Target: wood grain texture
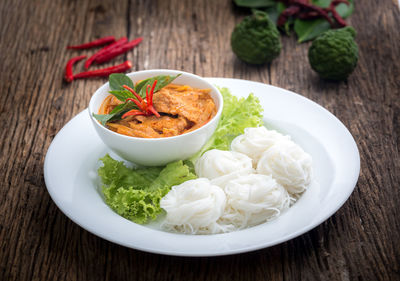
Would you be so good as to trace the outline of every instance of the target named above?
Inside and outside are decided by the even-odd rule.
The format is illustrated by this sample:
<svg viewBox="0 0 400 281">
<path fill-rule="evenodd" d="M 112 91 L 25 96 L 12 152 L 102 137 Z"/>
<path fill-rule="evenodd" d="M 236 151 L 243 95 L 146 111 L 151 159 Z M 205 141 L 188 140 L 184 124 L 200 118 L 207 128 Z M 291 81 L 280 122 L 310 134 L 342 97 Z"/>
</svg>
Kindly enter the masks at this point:
<svg viewBox="0 0 400 281">
<path fill-rule="evenodd" d="M 321 81 L 308 65 L 307 56 L 308 44 L 297 44 L 294 37 L 282 37 L 283 47 L 281 55 L 269 65 L 254 67 L 240 62 L 230 50 L 229 41 L 231 30 L 248 12 L 235 8 L 230 1 L 163 0 L 144 1 L 118 1 L 6 0 L 0 2 L 0 120 L 3 125 L 0 134 L 0 280 L 297 280 L 400 280 L 400 247 L 398 243 L 400 230 L 400 159 L 399 154 L 400 132 L 400 14 L 396 1 L 356 1 L 356 10 L 349 22 L 358 31 L 357 40 L 360 50 L 360 59 L 355 71 L 347 81 L 340 83 Z M 106 241 L 89 233 L 70 221 L 53 203 L 46 190 L 43 178 L 43 165 L 46 152 L 53 138 L 65 123 L 87 106 L 91 94 L 105 79 L 81 80 L 68 85 L 62 80 L 64 65 L 69 58 L 79 52 L 66 50 L 66 45 L 79 43 L 106 35 L 137 37 L 146 37 L 140 47 L 109 64 L 119 63 L 128 58 L 134 62 L 134 70 L 158 68 L 178 69 L 204 76 L 241 78 L 268 83 L 300 93 L 322 105 L 338 117 L 349 129 L 357 142 L 361 157 L 361 174 L 354 193 L 339 211 L 320 226 L 297 238 L 274 247 L 240 255 L 210 258 L 187 258 L 156 255 L 125 248 Z"/>
</svg>

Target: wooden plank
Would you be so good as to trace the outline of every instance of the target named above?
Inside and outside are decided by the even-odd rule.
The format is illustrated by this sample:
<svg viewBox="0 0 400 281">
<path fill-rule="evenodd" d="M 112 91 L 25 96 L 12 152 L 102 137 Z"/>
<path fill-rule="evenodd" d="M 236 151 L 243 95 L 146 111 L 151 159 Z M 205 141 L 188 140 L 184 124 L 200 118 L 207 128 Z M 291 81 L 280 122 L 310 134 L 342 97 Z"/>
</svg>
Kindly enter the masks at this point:
<svg viewBox="0 0 400 281">
<path fill-rule="evenodd" d="M 335 83 L 320 80 L 308 65 L 307 54 L 309 43 L 298 45 L 294 37 L 282 37 L 283 48 L 280 56 L 269 65 L 254 67 L 239 61 L 230 50 L 230 30 L 249 12 L 237 8 L 229 1 L 160 1 L 77 1 L 45 0 L 39 1 L 0 1 L 0 119 L 4 129 L 0 131 L 0 174 L 2 179 L 0 191 L 0 280 L 238 280 L 400 280 L 400 248 L 397 243 L 400 231 L 399 189 L 400 75 L 400 34 L 399 11 L 396 1 L 367 1 L 358 4 L 350 22 L 358 32 L 357 39 L 360 49 L 358 67 L 347 82 Z M 106 35 L 135 37 L 143 36 L 144 40 L 140 47 L 107 65 L 118 63 L 127 58 L 133 61 L 135 70 L 158 68 L 180 69 L 204 76 L 232 77 L 268 83 L 300 93 L 325 107 L 337 116 L 349 129 L 357 142 L 361 157 L 361 175 L 353 195 L 335 215 L 307 234 L 277 246 L 247 254 L 210 258 L 187 258 L 156 255 L 124 248 L 94 236 L 73 223 L 56 208 L 45 188 L 42 171 L 45 154 L 53 138 L 66 122 L 86 107 L 91 95 L 106 79 L 83 80 L 68 84 L 62 81 L 63 68 L 67 60 L 81 52 L 65 50 L 65 46 L 91 40 Z"/>
</svg>

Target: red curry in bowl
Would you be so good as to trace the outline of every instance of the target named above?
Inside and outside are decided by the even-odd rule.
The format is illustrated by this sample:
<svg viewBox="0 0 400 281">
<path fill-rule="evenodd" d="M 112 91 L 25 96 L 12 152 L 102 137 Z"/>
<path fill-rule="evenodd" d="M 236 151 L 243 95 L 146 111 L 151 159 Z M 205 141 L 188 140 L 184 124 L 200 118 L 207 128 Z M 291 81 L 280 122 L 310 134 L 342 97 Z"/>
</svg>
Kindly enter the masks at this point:
<svg viewBox="0 0 400 281">
<path fill-rule="evenodd" d="M 217 109 L 215 104 L 209 93 L 211 89 L 201 89 L 193 88 L 187 85 L 170 84 L 154 93 L 153 102 L 154 109 L 160 114 L 159 118 L 155 115 L 133 115 L 119 120 L 106 123 L 106 127 L 115 132 L 125 135 L 144 138 L 158 138 L 176 136 L 192 131 L 199 128 L 204 125 L 215 116 Z M 108 114 L 118 105 L 124 103 L 112 95 L 108 95 L 99 108 L 99 114 Z"/>
</svg>

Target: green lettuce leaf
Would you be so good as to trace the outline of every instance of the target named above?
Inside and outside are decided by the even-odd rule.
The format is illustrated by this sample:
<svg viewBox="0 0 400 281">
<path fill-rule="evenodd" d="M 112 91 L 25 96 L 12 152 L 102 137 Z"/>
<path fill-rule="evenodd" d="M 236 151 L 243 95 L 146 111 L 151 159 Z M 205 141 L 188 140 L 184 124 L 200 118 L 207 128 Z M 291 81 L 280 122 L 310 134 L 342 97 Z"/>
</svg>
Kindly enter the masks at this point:
<svg viewBox="0 0 400 281">
<path fill-rule="evenodd" d="M 198 153 L 189 159 L 194 163 L 204 152 L 212 149 L 229 150 L 231 141 L 237 136 L 244 133 L 244 129 L 248 127 L 257 127 L 263 125 L 262 116 L 263 110 L 259 102 L 258 98 L 251 94 L 246 98 L 238 98 L 232 95 L 227 88 L 221 88 L 220 90 L 223 96 L 224 104 L 222 115 L 216 130 L 212 136 Z"/>
<path fill-rule="evenodd" d="M 98 173 L 103 183 L 102 190 L 107 205 L 120 215 L 132 221 L 142 224 L 154 219 L 162 212 L 160 205 L 161 198 L 167 194 L 172 186 L 180 184 L 185 181 L 196 178 L 195 174 L 191 172 L 189 166 L 183 164 L 183 160 L 170 163 L 164 167 L 149 167 L 134 169 L 129 168 L 125 166 L 124 162 L 115 160 L 107 155 L 102 158 L 103 166 L 98 169 Z"/>
</svg>

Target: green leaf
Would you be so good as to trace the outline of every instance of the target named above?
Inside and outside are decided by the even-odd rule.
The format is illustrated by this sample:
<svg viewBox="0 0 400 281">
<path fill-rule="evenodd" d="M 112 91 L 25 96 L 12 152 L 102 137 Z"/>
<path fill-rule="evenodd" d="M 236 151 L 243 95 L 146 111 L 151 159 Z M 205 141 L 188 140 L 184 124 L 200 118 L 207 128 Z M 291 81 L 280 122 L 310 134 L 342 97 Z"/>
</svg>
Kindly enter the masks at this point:
<svg viewBox="0 0 400 281">
<path fill-rule="evenodd" d="M 162 169 L 161 167 L 151 167 L 144 169 L 138 169 L 134 170 L 126 167 L 123 162 L 120 162 L 111 158 L 108 154 L 100 159 L 104 165 L 98 169 L 98 173 L 102 180 L 103 184 L 109 185 L 113 183 L 120 187 L 127 188 L 132 187 L 135 189 L 143 189 L 143 187 L 148 187 L 159 175 Z"/>
<path fill-rule="evenodd" d="M 109 113 L 111 114 L 93 114 L 94 117 L 104 126 L 105 126 L 107 122 L 112 122 L 110 121 L 121 119 L 122 115 L 126 112 L 137 107 L 134 103 L 129 101 L 123 104 L 118 105 Z"/>
<path fill-rule="evenodd" d="M 115 115 L 111 114 L 94 114 L 93 112 L 93 117 L 94 117 L 103 125 L 104 125 Z"/>
<path fill-rule="evenodd" d="M 163 212 L 160 206 L 160 199 L 167 194 L 173 185 L 178 185 L 185 181 L 197 178 L 195 174 L 190 171 L 190 168 L 181 161 L 172 162 L 163 167 L 145 167 L 134 169 L 127 168 L 124 163 L 113 159 L 108 154 L 99 160 L 103 161 L 103 166 L 98 169 L 98 173 L 103 183 L 102 190 L 107 205 L 120 215 L 135 222 L 142 224 L 154 219 Z"/>
<path fill-rule="evenodd" d="M 181 184 L 185 181 L 197 178 L 196 173 L 192 173 L 190 167 L 185 164 L 182 160 L 181 160 L 167 164 L 165 168 L 161 171 L 158 177 L 153 181 L 149 187 L 149 190 L 154 190 L 166 188 Z"/>
<path fill-rule="evenodd" d="M 125 108 L 126 104 L 124 103 L 125 104 L 120 104 L 116 106 L 115 107 L 110 113 L 110 114 L 114 114 L 120 112 Z"/>
<path fill-rule="evenodd" d="M 343 19 L 344 17 L 344 19 L 348 17 L 353 13 L 354 9 L 354 1 L 352 0 L 348 0 L 350 4 L 351 5 L 347 5 L 344 3 L 340 3 L 337 7 L 336 5 L 336 10 Z"/>
<path fill-rule="evenodd" d="M 263 10 L 268 14 L 268 15 L 272 22 L 276 25 L 278 20 L 279 16 L 286 8 L 285 4 L 281 3 L 283 2 L 278 2 L 273 6 L 269 7 Z"/>
<path fill-rule="evenodd" d="M 320 7 L 325 8 L 329 7 L 329 6 L 331 2 L 331 0 L 313 0 L 311 1 L 312 3 L 313 4 Z"/>
<path fill-rule="evenodd" d="M 340 4 L 336 6 L 336 10 L 342 18 L 346 18 L 350 16 L 353 12 L 354 8 L 354 0 L 348 0 L 350 4 L 351 5 L 348 5 L 344 3 L 340 3 Z M 313 0 L 312 3 L 317 6 L 324 8 L 328 8 L 330 6 L 331 0 Z"/>
<path fill-rule="evenodd" d="M 318 36 L 325 31 L 330 29 L 330 25 L 325 19 L 319 18 L 321 19 L 307 20 L 296 19 L 294 25 L 294 29 L 296 33 L 298 38 L 298 42 L 301 43 L 312 40 Z M 353 0 L 349 0 L 350 4 L 349 6 L 343 3 L 339 4 L 336 8 L 336 11 L 344 18 L 345 18 L 351 15 L 354 9 L 354 4 Z M 331 0 L 312 0 L 313 4 L 322 7 L 329 7 Z"/>
<path fill-rule="evenodd" d="M 308 41 L 313 39 L 325 31 L 330 29 L 330 24 L 324 19 L 306 20 L 296 19 L 294 23 L 294 31 L 295 31 L 298 38 L 298 42 L 300 43 Z"/>
<path fill-rule="evenodd" d="M 127 98 L 134 98 L 134 96 L 130 91 L 126 90 L 113 90 L 108 92 L 115 96 L 118 100 L 125 102 Z"/>
<path fill-rule="evenodd" d="M 124 90 L 123 85 L 126 85 L 132 88 L 134 87 L 132 80 L 126 75 L 122 73 L 114 73 L 109 76 L 109 85 L 111 90 L 114 91 Z"/>
<path fill-rule="evenodd" d="M 268 16 L 275 25 L 277 24 L 277 20 L 279 16 L 280 13 L 278 11 L 276 7 L 277 6 L 273 6 L 273 7 L 268 8 L 264 10 L 268 15 Z"/>
<path fill-rule="evenodd" d="M 275 1 L 273 0 L 234 0 L 234 2 L 237 6 L 241 7 L 254 8 L 261 8 L 270 7 L 275 5 Z"/>
<path fill-rule="evenodd" d="M 135 88 L 135 92 L 139 94 L 142 98 L 146 96 L 146 89 L 147 85 L 148 85 L 152 86 L 155 80 L 157 80 L 157 83 L 154 92 L 158 91 L 169 84 L 175 79 L 181 75 L 182 74 L 179 74 L 175 76 L 169 76 L 161 75 L 153 77 L 143 80 L 136 84 Z"/>
<path fill-rule="evenodd" d="M 280 15 L 280 13 L 281 13 L 287 8 L 285 4 L 281 2 L 278 2 L 277 5 L 277 9 Z"/>
</svg>

